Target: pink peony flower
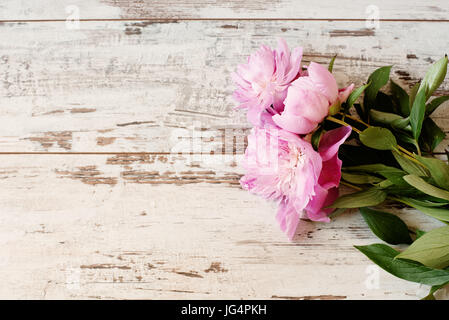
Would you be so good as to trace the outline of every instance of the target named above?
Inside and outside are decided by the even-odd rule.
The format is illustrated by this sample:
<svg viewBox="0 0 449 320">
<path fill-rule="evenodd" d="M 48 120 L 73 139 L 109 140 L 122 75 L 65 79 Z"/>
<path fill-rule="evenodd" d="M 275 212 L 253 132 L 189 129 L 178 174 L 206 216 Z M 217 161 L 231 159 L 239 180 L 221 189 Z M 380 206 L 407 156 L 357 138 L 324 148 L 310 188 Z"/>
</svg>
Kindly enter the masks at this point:
<svg viewBox="0 0 449 320">
<path fill-rule="evenodd" d="M 338 158 L 338 150 L 341 145 L 351 133 L 351 127 L 342 127 L 326 132 L 320 141 L 318 152 L 313 149 L 312 145 L 295 134 L 280 129 L 272 125 L 267 124 L 265 128 L 253 128 L 251 133 L 248 137 L 248 145 L 242 164 L 246 171 L 240 182 L 244 189 L 268 199 L 279 201 L 279 209 L 276 217 L 282 229 L 292 240 L 301 216 L 314 221 L 329 221 L 328 215 L 332 212 L 332 209 L 324 209 L 335 200 L 338 195 L 337 188 L 340 182 L 342 161 Z"/>
<path fill-rule="evenodd" d="M 308 76 L 301 77 L 294 81 L 288 89 L 287 97 L 284 102 L 285 106 L 284 110 L 278 114 L 273 114 L 273 121 L 280 127 L 288 131 L 300 134 L 307 134 L 314 130 L 317 126 L 329 113 L 329 109 L 333 106 L 339 107 L 341 103 L 345 102 L 354 87 L 354 83 L 346 88 L 339 90 L 335 79 L 331 73 L 326 68 L 319 64 L 312 62 L 308 68 Z"/>
<path fill-rule="evenodd" d="M 260 126 L 260 117 L 267 109 L 271 109 L 271 104 L 276 112 L 282 112 L 284 107 L 284 100 L 287 94 L 287 90 L 292 81 L 296 79 L 300 73 L 301 69 L 302 48 L 295 48 L 291 54 L 284 39 L 280 39 L 278 45 L 277 49 L 273 50 L 266 46 L 261 46 L 259 50 L 253 54 L 248 59 L 248 63 L 239 65 L 236 73 L 232 74 L 233 79 L 238 87 L 234 94 L 234 98 L 241 103 L 238 108 L 248 109 L 247 114 L 248 119 L 253 125 Z"/>
</svg>

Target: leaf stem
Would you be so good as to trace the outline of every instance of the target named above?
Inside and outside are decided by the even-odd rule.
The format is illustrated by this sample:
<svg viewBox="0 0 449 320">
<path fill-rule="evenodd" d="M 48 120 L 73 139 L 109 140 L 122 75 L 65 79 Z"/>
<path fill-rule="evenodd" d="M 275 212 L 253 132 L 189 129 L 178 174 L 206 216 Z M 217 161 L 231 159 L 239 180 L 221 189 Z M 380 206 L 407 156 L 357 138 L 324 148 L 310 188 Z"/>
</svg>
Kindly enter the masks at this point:
<svg viewBox="0 0 449 320">
<path fill-rule="evenodd" d="M 401 152 L 402 150 L 403 155 L 412 161 L 416 163 L 425 168 L 425 166 L 414 157 L 415 155 L 403 147 L 399 145 L 397 145 L 398 153 L 400 149 Z M 331 116 L 328 116 L 326 119 L 333 122 L 340 124 L 344 126 L 350 126 L 349 124 L 343 121 L 338 119 Z M 345 115 L 349 118 L 353 120 L 363 124 L 368 127 L 370 127 L 370 125 L 354 117 L 347 115 Z M 361 133 L 361 131 L 355 127 L 351 126 L 352 130 L 359 134 Z M 417 148 L 419 156 L 421 152 L 420 151 L 418 146 Z"/>
<path fill-rule="evenodd" d="M 415 140 L 415 145 L 419 156 L 421 156 L 421 152 L 418 141 Z"/>
<path fill-rule="evenodd" d="M 402 152 L 406 154 L 410 157 L 414 157 L 413 153 L 412 153 L 406 149 L 399 145 L 397 145 L 397 148 L 402 151 Z"/>
<path fill-rule="evenodd" d="M 367 127 L 371 127 L 370 125 L 359 119 L 350 115 L 346 115 L 346 117 L 352 120 L 360 123 L 366 126 Z M 411 152 L 399 145 L 398 144 L 398 149 L 412 157 L 415 156 Z M 420 153 L 419 146 L 417 146 L 418 154 L 421 155 Z M 338 113 L 344 116 L 344 114 L 340 112 Z"/>
<path fill-rule="evenodd" d="M 396 197 L 390 196 L 386 197 L 391 200 L 399 202 L 407 205 L 411 207 L 413 206 L 408 202 L 407 201 Z"/>
<path fill-rule="evenodd" d="M 363 189 L 359 187 L 352 184 L 348 183 L 344 181 L 340 181 L 340 184 L 347 186 L 359 191 L 363 190 Z"/>
<path fill-rule="evenodd" d="M 335 123 L 341 124 L 341 125 L 345 126 L 349 126 L 351 127 L 353 131 L 357 132 L 359 134 L 362 132 L 358 129 L 352 126 L 351 126 L 347 123 L 343 121 L 338 119 L 331 116 L 328 116 L 326 119 Z"/>
<path fill-rule="evenodd" d="M 397 146 L 398 149 L 395 149 L 396 152 L 400 153 L 399 150 L 402 150 L 403 152 L 403 156 L 414 162 L 420 166 L 424 168 L 426 168 L 426 166 L 416 159 L 413 154 L 409 153 L 410 152 L 404 153 L 404 150 L 406 150 L 398 145 Z"/>
<path fill-rule="evenodd" d="M 360 123 L 368 127 L 370 127 L 370 125 L 363 121 L 362 120 L 350 115 L 342 113 L 343 112 L 339 112 L 339 114 L 352 120 Z"/>
</svg>

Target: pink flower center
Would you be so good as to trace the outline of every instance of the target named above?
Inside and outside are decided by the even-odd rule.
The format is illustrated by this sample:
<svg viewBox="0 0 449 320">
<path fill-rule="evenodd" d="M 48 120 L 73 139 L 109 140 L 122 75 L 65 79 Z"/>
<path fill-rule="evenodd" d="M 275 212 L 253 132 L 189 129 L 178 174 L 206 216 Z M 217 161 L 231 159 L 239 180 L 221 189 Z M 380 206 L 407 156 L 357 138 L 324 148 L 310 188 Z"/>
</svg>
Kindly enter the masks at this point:
<svg viewBox="0 0 449 320">
<path fill-rule="evenodd" d="M 273 75 L 271 79 L 260 79 L 262 80 L 252 82 L 252 89 L 260 96 L 261 93 L 267 93 L 271 95 L 273 95 L 276 93 L 278 85 L 277 86 L 277 81 L 275 77 L 275 75 Z"/>
<path fill-rule="evenodd" d="M 303 167 L 305 163 L 306 156 L 302 149 L 290 143 L 288 145 L 289 151 L 288 158 L 284 160 L 280 160 L 281 163 L 279 163 L 280 167 L 279 174 L 278 188 L 282 191 L 283 194 L 288 194 L 292 185 L 296 182 L 297 169 Z"/>
</svg>

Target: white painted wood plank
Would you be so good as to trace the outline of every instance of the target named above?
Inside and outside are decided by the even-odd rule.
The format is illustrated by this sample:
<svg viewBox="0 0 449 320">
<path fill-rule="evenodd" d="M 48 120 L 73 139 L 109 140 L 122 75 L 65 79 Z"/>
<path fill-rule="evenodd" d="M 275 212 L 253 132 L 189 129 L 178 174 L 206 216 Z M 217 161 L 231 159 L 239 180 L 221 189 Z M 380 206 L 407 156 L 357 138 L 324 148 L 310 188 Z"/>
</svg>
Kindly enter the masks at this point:
<svg viewBox="0 0 449 320">
<path fill-rule="evenodd" d="M 0 6 L 0 20 L 65 19 L 73 14 L 72 6 L 76 6 L 79 16 L 83 19 L 137 19 L 148 18 L 165 19 L 194 18 L 209 18 L 234 19 L 238 18 L 301 19 L 371 19 L 375 13 L 381 19 L 421 19 L 435 20 L 448 18 L 449 4 L 444 0 L 420 0 L 411 2 L 404 0 L 361 0 L 356 2 L 348 0 L 333 1 L 323 0 L 310 1 L 306 0 L 279 0 L 275 1 L 253 0 L 242 1 L 238 0 L 223 1 L 205 0 L 189 0 L 185 1 L 167 0 L 141 0 L 137 1 L 121 0 L 46 0 L 34 1 L 12 0 L 3 0 Z"/>
<path fill-rule="evenodd" d="M 378 66 L 394 63 L 394 77 L 407 87 L 417 81 L 431 62 L 446 52 L 447 22 L 381 22 L 379 29 L 367 30 L 365 21 L 180 21 L 176 23 L 151 23 L 139 21 L 82 22 L 79 30 L 70 29 L 62 22 L 0 23 L 0 152 L 151 152 L 155 154 L 65 155 L 1 155 L 0 176 L 1 197 L 0 232 L 0 298 L 285 298 L 290 299 L 419 298 L 426 294 L 424 288 L 392 277 L 380 270 L 379 288 L 371 289 L 365 285 L 372 264 L 351 246 L 378 242 L 356 212 L 341 216 L 332 224 L 304 223 L 300 235 L 290 244 L 274 222 L 275 205 L 243 192 L 237 184 L 242 170 L 237 165 L 238 158 L 209 157 L 207 162 L 197 154 L 190 156 L 168 155 L 178 141 L 167 138 L 179 134 L 184 140 L 197 132 L 187 128 L 197 124 L 217 134 L 212 142 L 206 136 L 204 153 L 223 140 L 223 129 L 237 129 L 237 136 L 243 138 L 247 125 L 243 114 L 232 112 L 230 72 L 262 43 L 275 44 L 275 39 L 283 35 L 291 45 L 301 43 L 307 52 L 306 59 L 326 63 L 335 52 L 339 54 L 335 71 L 340 84 L 352 81 L 360 85 L 372 70 Z M 350 10 L 327 1 L 304 6 L 305 2 L 279 1 L 271 6 L 256 1 L 220 3 L 191 1 L 167 10 L 167 2 L 75 1 L 82 19 L 190 18 L 233 18 L 364 19 L 367 2 L 360 2 Z M 0 5 L 0 20 L 66 19 L 66 1 L 42 1 L 30 5 L 22 1 L 5 0 Z M 447 19 L 447 2 L 428 1 L 403 11 L 403 1 L 379 1 L 380 19 Z M 440 224 L 412 210 L 400 214 L 412 226 L 428 230 Z M 446 105 L 435 114 L 436 122 L 449 129 Z M 240 153 L 243 142 L 239 141 L 226 150 L 228 154 Z M 439 94 L 447 94 L 449 87 L 447 80 Z"/>
<path fill-rule="evenodd" d="M 334 72 L 341 86 L 353 82 L 360 86 L 376 67 L 393 64 L 392 77 L 406 87 L 412 85 L 422 77 L 430 64 L 446 52 L 449 39 L 447 23 L 383 22 L 379 30 L 365 30 L 363 22 L 319 22 L 252 21 L 241 22 L 194 21 L 173 23 L 102 22 L 84 22 L 79 30 L 66 30 L 64 22 L 42 23 L 6 23 L 0 26 L 0 72 L 2 79 L 0 90 L 0 152 L 170 152 L 177 141 L 177 136 L 192 136 L 192 126 L 216 131 L 216 142 L 221 139 L 224 128 L 248 128 L 244 113 L 231 110 L 236 105 L 231 96 L 234 87 L 229 74 L 261 44 L 275 45 L 279 37 L 286 38 L 290 46 L 304 46 L 305 60 L 327 63 L 334 54 L 338 54 Z M 434 116 L 449 131 L 447 103 Z M 447 79 L 438 94 L 449 94 L 449 83 Z M 243 139 L 245 130 L 237 134 Z"/>
<path fill-rule="evenodd" d="M 130 162 L 120 165 L 111 163 L 106 155 L 72 156 L 50 155 L 30 156 L 2 155 L 0 167 L 0 209 L 0 298 L 128 298 L 251 299 L 255 298 L 322 299 L 416 299 L 425 295 L 427 288 L 395 278 L 379 270 L 379 287 L 366 287 L 367 278 L 378 270 L 352 246 L 380 242 L 371 233 L 357 212 L 348 213 L 338 217 L 331 224 L 302 222 L 299 235 L 290 243 L 274 221 L 275 205 L 253 196 L 228 182 L 206 183 L 201 178 L 181 187 L 171 184 L 145 184 L 126 179 L 122 172 L 132 170 L 162 173 L 166 170 L 192 171 L 204 176 L 204 167 L 183 167 L 185 160 L 180 158 L 175 165 L 159 158 L 151 163 Z M 428 230 L 439 225 L 436 221 L 412 210 L 402 211 L 394 210 L 412 227 Z M 221 164 L 214 170 L 226 172 L 226 166 Z"/>
</svg>

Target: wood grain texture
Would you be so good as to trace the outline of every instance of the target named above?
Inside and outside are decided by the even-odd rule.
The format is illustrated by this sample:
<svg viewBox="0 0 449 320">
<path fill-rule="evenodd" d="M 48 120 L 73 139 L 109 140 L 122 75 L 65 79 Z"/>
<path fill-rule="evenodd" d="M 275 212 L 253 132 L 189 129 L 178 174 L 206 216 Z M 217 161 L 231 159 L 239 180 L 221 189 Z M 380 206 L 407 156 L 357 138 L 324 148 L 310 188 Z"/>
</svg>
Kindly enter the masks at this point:
<svg viewBox="0 0 449 320">
<path fill-rule="evenodd" d="M 356 2 L 348 0 L 333 1 L 323 0 L 274 0 L 269 1 L 259 0 L 232 0 L 228 1 L 206 0 L 131 0 L 42 0 L 30 3 L 26 1 L 8 0 L 3 0 L 0 6 L 0 20 L 25 20 L 60 19 L 64 20 L 73 13 L 70 6 L 77 6 L 80 18 L 85 19 L 208 19 L 332 19 L 362 19 L 371 18 L 374 11 L 371 6 L 377 6 L 380 19 L 389 19 L 436 20 L 448 20 L 449 4 L 444 0 L 419 0 L 411 2 L 404 0 L 361 0 Z"/>
<path fill-rule="evenodd" d="M 400 29 L 396 22 L 383 22 L 380 29 L 365 31 L 363 22 L 329 22 L 311 21 L 305 22 L 253 21 L 241 22 L 194 21 L 170 23 L 124 22 L 84 22 L 79 30 L 67 30 L 63 22 L 29 23 L 6 23 L 0 26 L 0 73 L 3 77 L 0 92 L 0 152 L 170 152 L 181 138 L 191 137 L 196 134 L 192 128 L 207 130 L 217 144 L 225 135 L 233 134 L 243 139 L 248 127 L 244 113 L 233 111 L 235 104 L 231 96 L 234 89 L 229 73 L 262 43 L 276 45 L 277 38 L 284 37 L 291 46 L 303 45 L 306 62 L 313 60 L 326 64 L 334 54 L 338 54 L 334 72 L 341 86 L 352 82 L 361 86 L 372 71 L 379 66 L 393 64 L 392 77 L 407 89 L 419 80 L 432 62 L 444 55 L 449 38 L 445 23 L 402 23 Z M 448 102 L 434 116 L 437 122 L 446 128 Z M 437 95 L 448 94 L 449 83 L 446 79 Z"/>
<path fill-rule="evenodd" d="M 379 242 L 356 212 L 344 214 L 330 224 L 302 222 L 299 235 L 290 243 L 279 230 L 274 218 L 275 205 L 242 191 L 236 184 L 234 177 L 212 184 L 208 183 L 207 178 L 194 180 L 192 184 L 177 186 L 168 183 L 146 184 L 127 178 L 123 171 L 153 172 L 152 177 L 166 175 L 177 176 L 181 184 L 193 175 L 206 176 L 211 167 L 187 167 L 183 158 L 172 164 L 157 159 L 152 163 L 135 163 L 108 165 L 111 156 L 103 155 L 78 156 L 56 155 L 22 156 L 2 156 L 0 167 L 1 208 L 0 223 L 0 246 L 3 259 L 0 266 L 0 297 L 41 298 L 183 298 L 206 299 L 220 298 L 359 299 L 365 298 L 384 299 L 400 298 L 416 299 L 425 295 L 426 288 L 399 280 L 379 270 L 379 287 L 366 286 L 370 274 L 377 269 L 352 246 Z M 428 230 L 442 224 L 411 210 L 406 210 L 399 214 L 410 226 Z M 222 166 L 214 168 L 215 174 L 225 176 L 228 169 Z M 170 170 L 178 173 L 165 174 Z"/>
<path fill-rule="evenodd" d="M 334 54 L 338 54 L 334 72 L 341 86 L 351 82 L 361 85 L 376 67 L 393 64 L 392 77 L 407 88 L 420 79 L 430 64 L 448 51 L 448 1 L 387 1 L 271 1 L 252 0 L 212 1 L 206 0 L 170 1 L 122 0 L 43 0 L 38 2 L 3 0 L 0 5 L 0 281 L 0 298 L 163 299 L 417 299 L 426 295 L 428 288 L 397 279 L 378 269 L 351 246 L 378 242 L 356 211 L 339 216 L 331 224 L 303 222 L 293 242 L 288 241 L 274 220 L 276 206 L 243 191 L 237 182 L 244 171 L 238 165 L 249 128 L 243 113 L 233 111 L 231 71 L 262 43 L 274 46 L 278 37 L 284 37 L 291 46 L 303 45 L 306 61 L 328 62 Z M 441 224 L 417 212 L 387 206 L 386 210 L 399 214 L 411 227 L 429 230 Z M 369 4 L 379 7 L 380 28 L 370 28 L 365 21 Z M 449 132 L 448 103 L 434 114 L 435 121 Z M 79 8 L 80 29 L 73 29 L 64 20 L 74 12 L 70 5 Z M 438 95 L 449 94 L 449 83 L 446 79 Z M 378 286 L 369 283 L 370 276 L 379 274 Z M 448 299 L 448 292 L 442 291 L 438 297 Z"/>
</svg>

